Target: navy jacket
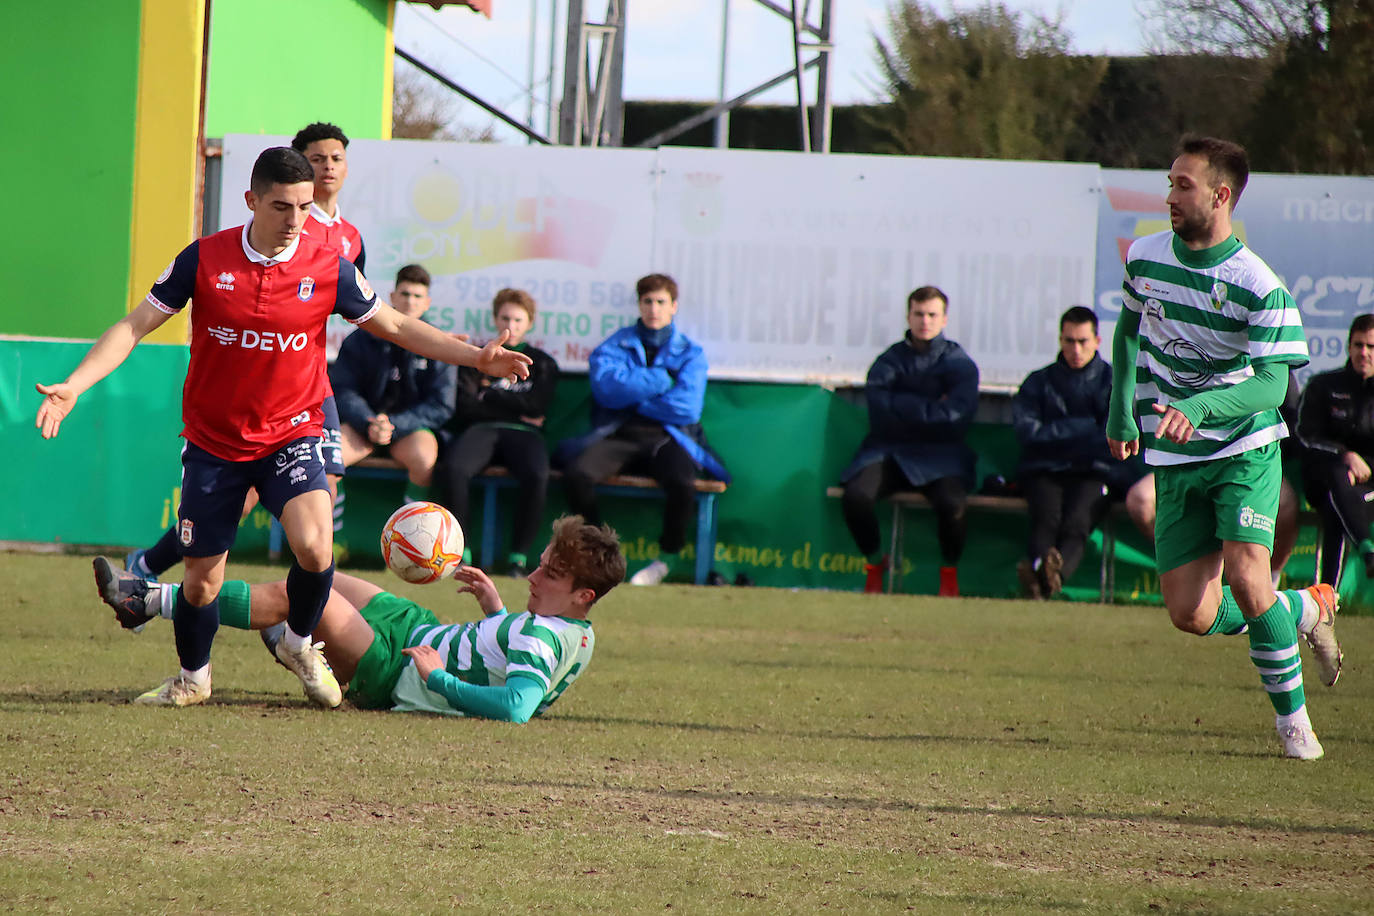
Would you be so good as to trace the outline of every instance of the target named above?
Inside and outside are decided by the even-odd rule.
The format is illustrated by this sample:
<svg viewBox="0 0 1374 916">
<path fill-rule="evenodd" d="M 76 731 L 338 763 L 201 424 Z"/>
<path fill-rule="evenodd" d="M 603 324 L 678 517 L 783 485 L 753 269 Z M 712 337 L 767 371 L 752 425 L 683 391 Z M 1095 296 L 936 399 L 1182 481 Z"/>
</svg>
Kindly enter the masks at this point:
<svg viewBox="0 0 1374 916">
<path fill-rule="evenodd" d="M 1106 442 L 1106 425 L 1112 384 L 1111 367 L 1096 353 L 1083 369 L 1073 370 L 1060 355 L 1052 364 L 1030 374 L 1023 382 L 1013 400 L 1013 428 L 1022 449 L 1017 474 L 1023 478 L 1028 474 L 1070 472 L 1106 478 L 1114 471 L 1117 463 L 1111 458 Z"/>
<path fill-rule="evenodd" d="M 646 353 L 634 324 L 618 330 L 595 348 L 589 359 L 588 374 L 593 401 L 591 415 L 592 429 L 582 436 L 561 442 L 556 455 L 565 464 L 593 443 L 611 435 L 630 419 L 646 419 L 662 425 L 666 432 L 688 452 L 700 468 L 726 482 L 731 479 L 721 460 L 709 447 L 700 424 L 707 380 L 708 365 L 703 349 L 674 327 L 669 339 L 656 354 L 652 365 L 647 363 Z"/>
<path fill-rule="evenodd" d="M 1362 379 L 1351 367 L 1348 360 L 1344 367 L 1317 374 L 1310 378 L 1302 392 L 1298 409 L 1297 436 L 1304 449 L 1304 462 L 1339 458 L 1345 451 L 1353 451 L 1368 461 L 1374 457 L 1374 379 Z"/>
<path fill-rule="evenodd" d="M 979 368 L 958 344 L 939 334 L 922 353 L 910 343 L 910 335 L 883 352 L 869 370 L 865 389 L 871 430 L 850 465 L 842 472 L 841 481 L 847 481 L 865 467 L 891 456 L 913 486 L 921 486 L 942 477 L 959 476 L 970 489 L 974 482 L 976 456 L 964 441 L 977 409 Z"/>
<path fill-rule="evenodd" d="M 329 375 L 337 403 L 340 420 L 365 435 L 369 416 L 386 413 L 394 427 L 393 442 L 424 428 L 438 432 L 452 416 L 456 385 L 456 367 L 414 354 L 365 332 L 354 332 L 344 339 Z"/>
</svg>

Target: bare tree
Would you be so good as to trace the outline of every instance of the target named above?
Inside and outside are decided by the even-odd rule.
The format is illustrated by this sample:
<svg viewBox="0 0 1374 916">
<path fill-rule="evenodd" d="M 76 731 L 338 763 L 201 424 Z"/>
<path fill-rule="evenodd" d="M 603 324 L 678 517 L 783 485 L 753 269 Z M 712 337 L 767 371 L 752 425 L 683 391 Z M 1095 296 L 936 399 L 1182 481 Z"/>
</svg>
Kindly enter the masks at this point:
<svg viewBox="0 0 1374 916">
<path fill-rule="evenodd" d="M 406 62 L 398 61 L 394 70 L 392 132 L 393 138 L 418 139 L 457 140 L 472 142 L 493 142 L 495 137 L 491 127 L 476 128 L 456 123 L 461 106 L 457 97 Z"/>
<path fill-rule="evenodd" d="M 1206 53 L 1253 57 L 1264 57 L 1282 53 L 1294 39 L 1324 29 L 1327 21 L 1325 3 L 1320 0 L 1148 0 L 1145 12 L 1147 21 L 1153 24 L 1151 34 L 1163 35 L 1163 43 L 1152 49 L 1157 53 Z"/>
</svg>

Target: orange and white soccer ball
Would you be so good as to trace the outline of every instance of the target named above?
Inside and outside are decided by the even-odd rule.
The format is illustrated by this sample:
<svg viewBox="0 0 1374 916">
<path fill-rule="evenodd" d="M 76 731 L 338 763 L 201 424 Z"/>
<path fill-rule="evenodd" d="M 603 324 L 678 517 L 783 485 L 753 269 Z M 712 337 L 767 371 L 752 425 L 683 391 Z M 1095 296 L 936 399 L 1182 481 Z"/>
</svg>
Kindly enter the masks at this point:
<svg viewBox="0 0 1374 916">
<path fill-rule="evenodd" d="M 461 564 L 465 541 L 464 534 L 456 517 L 440 504 L 419 500 L 402 506 L 384 524 L 381 535 L 381 552 L 386 565 L 403 580 L 417 584 L 431 583 L 451 575 Z"/>
</svg>

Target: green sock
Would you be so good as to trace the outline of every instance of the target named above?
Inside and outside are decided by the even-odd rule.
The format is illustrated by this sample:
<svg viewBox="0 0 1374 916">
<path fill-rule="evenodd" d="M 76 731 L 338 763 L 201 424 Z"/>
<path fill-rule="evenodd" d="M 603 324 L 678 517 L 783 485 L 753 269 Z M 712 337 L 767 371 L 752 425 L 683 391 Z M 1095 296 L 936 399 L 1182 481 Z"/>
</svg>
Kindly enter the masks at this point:
<svg viewBox="0 0 1374 916">
<path fill-rule="evenodd" d="M 1305 706 L 1305 695 L 1303 689 L 1297 630 L 1285 604 L 1280 599 L 1263 615 L 1249 620 L 1250 655 L 1272 704 L 1279 715 L 1290 715 Z"/>
<path fill-rule="evenodd" d="M 1304 590 L 1285 590 L 1276 592 L 1280 604 L 1292 620 L 1295 627 L 1301 627 L 1304 610 Z"/>
<path fill-rule="evenodd" d="M 1205 635 L 1214 635 L 1218 633 L 1226 635 L 1237 635 L 1245 630 L 1247 622 L 1228 585 L 1222 588 L 1222 599 L 1213 624 Z"/>
<path fill-rule="evenodd" d="M 428 486 L 423 486 L 407 481 L 404 496 L 407 501 L 427 501 L 430 497 L 431 488 Z"/>
<path fill-rule="evenodd" d="M 472 551 L 470 547 L 465 547 L 462 556 L 462 564 L 469 567 L 472 563 Z"/>
<path fill-rule="evenodd" d="M 239 580 L 230 580 L 223 583 L 218 597 L 219 619 L 222 624 L 230 627 L 247 630 L 251 628 L 251 586 L 246 582 Z"/>
</svg>

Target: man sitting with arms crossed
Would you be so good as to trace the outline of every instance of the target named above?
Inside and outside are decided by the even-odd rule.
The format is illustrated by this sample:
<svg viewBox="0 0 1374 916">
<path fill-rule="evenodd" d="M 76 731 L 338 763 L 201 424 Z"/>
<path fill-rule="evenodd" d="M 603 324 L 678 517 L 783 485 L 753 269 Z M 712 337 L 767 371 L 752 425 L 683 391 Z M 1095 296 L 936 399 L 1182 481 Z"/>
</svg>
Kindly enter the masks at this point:
<svg viewBox="0 0 1374 916">
<path fill-rule="evenodd" d="M 431 611 L 362 579 L 336 572 L 332 591 L 316 632 L 325 642 L 324 653 L 340 682 L 349 684 L 347 696 L 357 707 L 467 715 L 522 723 L 545 711 L 589 665 L 596 640 L 588 616 L 591 606 L 625 577 L 625 562 L 616 533 L 608 527 L 588 525 L 579 516 L 565 516 L 554 522 L 552 540 L 541 555 L 539 566 L 528 576 L 529 594 L 526 611 L 511 618 L 488 574 L 474 567 L 462 566 L 454 576 L 463 584 L 459 591 L 473 594 L 485 616 L 481 621 L 443 625 Z M 96 559 L 98 583 L 102 573 L 119 578 L 119 595 L 101 594 L 124 628 L 138 628 L 154 616 L 174 617 L 177 585 L 150 584 L 117 569 L 104 557 Z M 284 580 L 259 586 L 232 580 L 223 584 L 219 606 L 222 624 L 268 631 L 286 620 L 287 602 Z"/>
</svg>

